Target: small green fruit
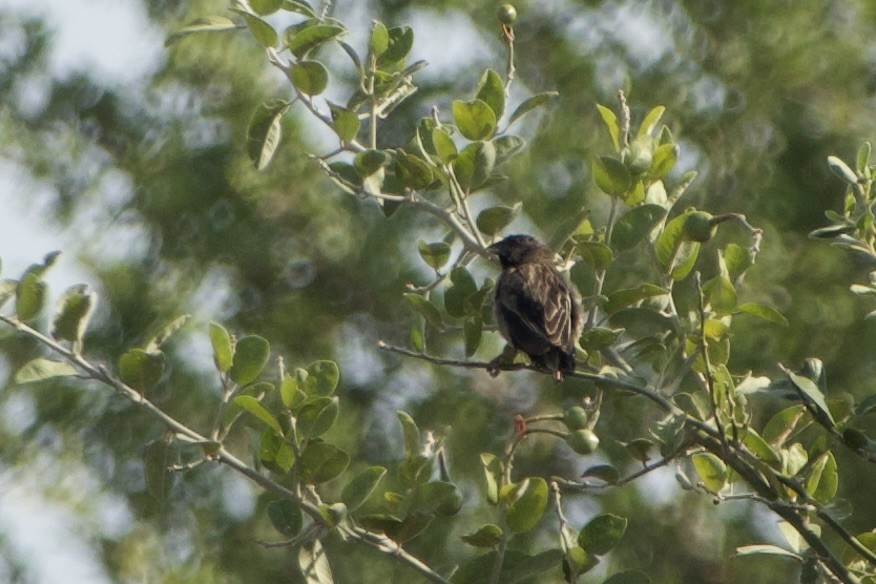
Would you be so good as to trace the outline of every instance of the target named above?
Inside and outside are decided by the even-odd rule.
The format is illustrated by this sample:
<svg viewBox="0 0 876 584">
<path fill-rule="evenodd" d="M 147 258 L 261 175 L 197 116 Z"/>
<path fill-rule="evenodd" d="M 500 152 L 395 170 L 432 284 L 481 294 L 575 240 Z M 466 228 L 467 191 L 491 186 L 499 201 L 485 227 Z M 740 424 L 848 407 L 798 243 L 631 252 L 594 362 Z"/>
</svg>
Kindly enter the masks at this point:
<svg viewBox="0 0 876 584">
<path fill-rule="evenodd" d="M 685 236 L 690 240 L 696 242 L 708 242 L 715 234 L 717 229 L 717 225 L 712 223 L 713 216 L 709 213 L 704 211 L 693 211 L 687 215 L 683 225 L 683 231 Z"/>
<path fill-rule="evenodd" d="M 511 4 L 503 4 L 499 9 L 497 13 L 497 18 L 499 22 L 505 25 L 510 25 L 514 23 L 517 17 L 517 12 L 515 7 Z"/>
<path fill-rule="evenodd" d="M 461 490 L 455 487 L 453 493 L 442 501 L 436 508 L 436 513 L 442 516 L 452 516 L 459 512 L 463 504 L 463 496 Z"/>
<path fill-rule="evenodd" d="M 565 439 L 567 443 L 576 453 L 584 455 L 591 454 L 595 451 L 599 444 L 599 439 L 593 431 L 587 428 L 578 430 L 567 435 Z"/>
<path fill-rule="evenodd" d="M 572 432 L 586 428 L 589 420 L 589 413 L 582 407 L 576 406 L 565 410 L 563 420 L 568 429 Z"/>
</svg>

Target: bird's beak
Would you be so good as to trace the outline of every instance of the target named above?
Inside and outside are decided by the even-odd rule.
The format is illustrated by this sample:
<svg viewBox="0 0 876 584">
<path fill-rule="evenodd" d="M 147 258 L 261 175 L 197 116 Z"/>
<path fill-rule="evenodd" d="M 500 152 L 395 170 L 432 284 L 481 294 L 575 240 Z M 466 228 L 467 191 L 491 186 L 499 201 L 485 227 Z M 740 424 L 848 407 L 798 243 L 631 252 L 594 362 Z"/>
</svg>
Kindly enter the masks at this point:
<svg viewBox="0 0 876 584">
<path fill-rule="evenodd" d="M 495 255 L 499 255 L 499 243 L 494 243 L 496 244 L 491 245 L 486 248 L 486 252 L 487 251 Z"/>
</svg>

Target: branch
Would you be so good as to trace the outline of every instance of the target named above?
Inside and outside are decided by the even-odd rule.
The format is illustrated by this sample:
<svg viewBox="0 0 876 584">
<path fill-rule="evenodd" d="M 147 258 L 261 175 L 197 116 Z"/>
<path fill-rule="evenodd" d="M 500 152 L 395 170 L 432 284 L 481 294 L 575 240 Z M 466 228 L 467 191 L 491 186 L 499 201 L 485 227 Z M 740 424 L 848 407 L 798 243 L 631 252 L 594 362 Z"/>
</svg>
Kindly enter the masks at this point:
<svg viewBox="0 0 876 584">
<path fill-rule="evenodd" d="M 44 345 L 86 373 L 87 377 L 110 387 L 123 397 L 141 408 L 160 421 L 175 434 L 191 443 L 213 443 L 213 442 L 166 413 L 146 398 L 143 394 L 109 374 L 105 366 L 92 364 L 80 355 L 64 347 L 57 342 L 15 318 L 0 314 L 0 320 Z M 239 459 L 225 447 L 221 446 L 211 458 L 245 476 L 266 490 L 282 498 L 292 501 L 318 525 L 329 528 L 318 507 L 282 485 L 263 475 Z M 347 533 L 355 540 L 370 546 L 394 558 L 433 581 L 442 584 L 450 583 L 420 561 L 396 546 L 394 548 L 386 545 L 387 537 L 359 528 L 354 528 Z"/>
</svg>

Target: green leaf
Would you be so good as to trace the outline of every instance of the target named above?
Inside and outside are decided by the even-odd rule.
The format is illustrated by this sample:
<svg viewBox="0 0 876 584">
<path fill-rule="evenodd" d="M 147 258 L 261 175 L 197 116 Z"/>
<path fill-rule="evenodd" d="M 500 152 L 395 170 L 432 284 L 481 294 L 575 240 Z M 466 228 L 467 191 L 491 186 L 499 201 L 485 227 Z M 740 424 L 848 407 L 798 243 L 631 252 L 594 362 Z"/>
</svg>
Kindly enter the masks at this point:
<svg viewBox="0 0 876 584">
<path fill-rule="evenodd" d="M 209 325 L 209 336 L 213 350 L 213 359 L 218 371 L 222 373 L 227 372 L 232 365 L 234 350 L 232 346 L 230 335 L 225 327 L 212 321 Z"/>
<path fill-rule="evenodd" d="M 665 110 L 665 106 L 656 106 L 648 112 L 642 122 L 637 133 L 637 137 L 650 136 L 660 120 Z"/>
<path fill-rule="evenodd" d="M 73 345 L 75 353 L 80 351 L 81 342 L 96 304 L 97 296 L 94 292 L 89 291 L 86 285 L 77 285 L 68 288 L 58 302 L 50 330 L 52 337 L 57 340 L 69 340 Z"/>
<path fill-rule="evenodd" d="M 47 286 L 37 273 L 28 271 L 18 283 L 16 291 L 16 314 L 19 320 L 26 322 L 38 316 L 45 304 L 47 296 Z"/>
<path fill-rule="evenodd" d="M 516 217 L 519 214 L 522 204 L 518 202 L 513 207 L 503 206 L 496 206 L 484 209 L 478 215 L 476 219 L 477 228 L 486 235 L 492 237 L 498 234 L 510 224 Z"/>
<path fill-rule="evenodd" d="M 328 83 L 328 71 L 319 61 L 307 60 L 303 60 L 298 62 L 292 63 L 290 71 L 290 78 L 294 86 L 304 94 L 312 96 L 321 94 L 326 88 Z"/>
<path fill-rule="evenodd" d="M 378 466 L 372 466 L 365 469 L 350 481 L 343 490 L 341 498 L 351 512 L 356 510 L 364 504 L 371 495 L 387 471 L 384 467 Z"/>
<path fill-rule="evenodd" d="M 390 162 L 391 158 L 388 154 L 380 150 L 369 149 L 357 153 L 354 159 L 354 167 L 359 175 L 363 178 L 370 176 L 374 174 Z"/>
<path fill-rule="evenodd" d="M 343 473 L 349 464 L 350 458 L 348 454 L 331 444 L 324 442 L 311 442 L 302 453 L 299 462 L 299 469 L 302 482 L 310 484 L 319 484 L 329 481 Z"/>
<path fill-rule="evenodd" d="M 668 213 L 664 207 L 654 204 L 646 204 L 631 209 L 620 218 L 615 225 L 612 232 L 611 244 L 620 252 L 632 249 L 648 236 L 657 225 L 661 223 Z"/>
<path fill-rule="evenodd" d="M 644 438 L 637 438 L 625 444 L 625 447 L 630 456 L 643 463 L 647 463 L 651 458 L 649 452 L 654 448 L 654 443 L 652 440 Z"/>
<path fill-rule="evenodd" d="M 346 33 L 346 29 L 342 26 L 335 24 L 313 24 L 302 29 L 291 27 L 286 32 L 286 42 L 289 49 L 297 58 L 301 59 L 309 52 L 315 48 L 323 44 L 333 40 Z"/>
<path fill-rule="evenodd" d="M 282 8 L 287 11 L 298 13 L 306 16 L 310 18 L 315 18 L 316 14 L 310 5 L 305 0 L 284 0 Z"/>
<path fill-rule="evenodd" d="M 546 572 L 555 568 L 563 559 L 563 552 L 558 549 L 550 549 L 532 556 L 511 550 L 506 551 L 506 560 L 507 566 L 503 566 L 502 575 L 499 581 L 509 584 L 516 584 L 522 581 L 529 581 L 533 578 L 540 575 L 544 578 Z"/>
<path fill-rule="evenodd" d="M 301 387 L 308 395 L 325 396 L 329 396 L 333 394 L 340 380 L 340 373 L 338 365 L 334 361 L 328 360 L 317 360 L 308 365 L 306 369 L 308 374 Z"/>
<path fill-rule="evenodd" d="M 494 524 L 485 524 L 474 531 L 460 537 L 463 541 L 473 546 L 488 548 L 498 546 L 502 539 L 502 531 L 500 527 Z"/>
<path fill-rule="evenodd" d="M 694 467 L 698 475 L 705 486 L 710 492 L 717 493 L 721 491 L 726 485 L 728 478 L 728 470 L 724 462 L 714 454 L 708 453 L 696 453 L 691 458 Z"/>
<path fill-rule="evenodd" d="M 327 432 L 334 424 L 337 419 L 339 412 L 339 400 L 337 396 L 331 398 L 321 397 L 307 401 L 300 409 L 297 416 L 297 421 L 296 430 L 302 436 L 308 438 L 313 438 L 321 436 Z"/>
<path fill-rule="evenodd" d="M 492 140 L 496 153 L 496 167 L 501 166 L 522 150 L 526 144 L 525 140 L 517 136 L 511 135 L 504 135 L 496 137 Z"/>
<path fill-rule="evenodd" d="M 827 159 L 830 170 L 837 176 L 849 184 L 854 185 L 858 183 L 858 177 L 842 160 L 834 156 L 829 156 Z"/>
<path fill-rule="evenodd" d="M 753 428 L 749 427 L 745 429 L 745 434 L 743 438 L 743 442 L 748 449 L 764 462 L 770 465 L 777 466 L 781 464 L 781 459 L 765 439 L 759 435 Z"/>
<path fill-rule="evenodd" d="M 857 152 L 856 159 L 856 167 L 859 173 L 864 173 L 865 169 L 869 166 L 870 157 L 871 157 L 872 146 L 869 141 L 865 141 L 860 146 Z"/>
<path fill-rule="evenodd" d="M 169 435 L 153 441 L 147 446 L 144 457 L 144 466 L 147 489 L 152 496 L 159 502 L 165 502 L 173 484 L 173 474 L 170 470 L 171 460 L 171 439 Z"/>
<path fill-rule="evenodd" d="M 18 282 L 14 280 L 0 280 L 0 308 L 11 298 L 15 295 L 18 284 Z"/>
<path fill-rule="evenodd" d="M 507 510 L 506 519 L 509 529 L 518 533 L 528 531 L 535 527 L 541 518 L 547 505 L 548 495 L 548 486 L 544 479 L 537 477 L 531 477 L 524 480 L 516 498 Z"/>
<path fill-rule="evenodd" d="M 407 27 L 393 27 L 388 30 L 389 40 L 387 48 L 380 56 L 377 60 L 378 67 L 386 67 L 392 65 L 403 60 L 408 54 L 413 46 L 414 34 L 411 28 Z"/>
<path fill-rule="evenodd" d="M 634 288 L 618 290 L 609 295 L 608 300 L 605 306 L 605 311 L 610 314 L 647 298 L 669 294 L 668 290 L 653 284 L 646 283 Z"/>
<path fill-rule="evenodd" d="M 496 120 L 500 119 L 504 112 L 505 104 L 505 89 L 501 78 L 497 72 L 488 68 L 480 79 L 477 89 L 476 98 L 482 101 L 488 105 L 495 115 Z"/>
<path fill-rule="evenodd" d="M 437 513 L 444 516 L 453 515 L 459 511 L 463 502 L 461 491 L 452 483 L 445 481 L 433 481 L 421 485 L 415 489 L 410 504 L 410 513 L 414 514 L 429 515 Z"/>
<path fill-rule="evenodd" d="M 157 351 L 164 343 L 184 326 L 191 318 L 190 314 L 185 314 L 174 317 L 168 321 L 157 327 L 148 335 L 143 347 L 145 351 L 150 352 Z"/>
<path fill-rule="evenodd" d="M 466 357 L 471 357 L 477 350 L 480 344 L 483 327 L 482 319 L 479 316 L 474 318 L 466 319 L 463 324 L 464 332 L 465 352 Z"/>
<path fill-rule="evenodd" d="M 286 537 L 292 537 L 296 535 L 300 532 L 303 522 L 303 516 L 300 508 L 291 501 L 286 499 L 282 499 L 269 502 L 266 508 L 267 515 L 274 529 Z"/>
<path fill-rule="evenodd" d="M 259 448 L 259 459 L 268 469 L 279 474 L 284 474 L 290 472 L 295 460 L 295 455 L 293 450 L 275 430 L 269 427 L 262 432 Z"/>
<path fill-rule="evenodd" d="M 419 254 L 426 264 L 436 270 L 444 266 L 449 260 L 451 248 L 446 242 L 427 243 L 423 240 L 419 240 L 418 245 Z"/>
<path fill-rule="evenodd" d="M 730 242 L 723 252 L 723 256 L 724 260 L 730 280 L 734 282 L 751 267 L 751 258 L 748 252 L 736 244 Z"/>
<path fill-rule="evenodd" d="M 298 565 L 302 575 L 306 584 L 332 584 L 334 582 L 327 556 L 319 539 L 315 539 L 310 543 L 306 543 L 300 546 L 298 550 Z"/>
<path fill-rule="evenodd" d="M 147 391 L 156 385 L 160 379 L 165 369 L 165 355 L 161 352 L 148 352 L 138 348 L 127 351 L 121 356 L 119 362 L 119 375 L 122 381 L 129 386 L 141 392 Z"/>
<path fill-rule="evenodd" d="M 353 141 L 356 137 L 360 128 L 361 123 L 356 114 L 350 110 L 334 104 L 329 103 L 330 111 L 333 123 L 333 128 L 341 141 L 345 143 Z"/>
<path fill-rule="evenodd" d="M 451 271 L 450 278 L 453 285 L 445 290 L 444 297 L 445 308 L 450 316 L 457 318 L 465 317 L 467 313 L 465 301 L 478 291 L 476 283 L 474 279 L 466 268 L 462 266 L 458 266 Z"/>
<path fill-rule="evenodd" d="M 516 121 L 529 112 L 536 108 L 544 105 L 559 96 L 559 93 L 555 91 L 551 91 L 534 95 L 523 101 L 514 111 L 509 119 L 508 126 L 512 125 Z"/>
<path fill-rule="evenodd" d="M 620 152 L 619 128 L 616 114 L 610 109 L 597 103 L 597 108 L 609 132 L 615 151 Z"/>
<path fill-rule="evenodd" d="M 683 241 L 679 244 L 670 274 L 674 281 L 681 281 L 689 275 L 696 263 L 701 244 L 697 242 Z"/>
<path fill-rule="evenodd" d="M 733 558 L 754 555 L 774 555 L 790 557 L 802 562 L 802 557 L 795 553 L 777 546 L 769 544 L 759 544 L 755 545 L 740 546 L 736 548 L 736 553 Z"/>
<path fill-rule="evenodd" d="M 825 401 L 824 395 L 818 387 L 812 380 L 789 371 L 787 373 L 794 387 L 804 400 L 812 404 L 819 413 L 823 422 L 826 422 L 832 429 L 836 424 Z"/>
<path fill-rule="evenodd" d="M 737 294 L 735 288 L 730 280 L 726 276 L 720 275 L 703 284 L 703 292 L 711 308 L 719 315 L 723 316 L 732 314 L 736 306 L 737 300 Z"/>
<path fill-rule="evenodd" d="M 620 160 L 612 157 L 603 156 L 594 160 L 592 168 L 593 178 L 599 188 L 604 192 L 612 196 L 619 196 L 627 192 L 632 185 L 632 178 L 630 172 Z"/>
<path fill-rule="evenodd" d="M 474 141 L 489 139 L 496 130 L 496 115 L 487 103 L 479 99 L 466 102 L 456 99 L 452 104 L 452 114 L 456 125 L 462 135 L 469 140 Z"/>
<path fill-rule="evenodd" d="M 596 517 L 587 523 L 579 534 L 577 542 L 586 552 L 598 555 L 603 555 L 612 549 L 617 545 L 624 534 L 627 526 L 627 519 L 613 514 L 605 514 Z"/>
<path fill-rule="evenodd" d="M 582 473 L 582 478 L 586 477 L 590 477 L 598 479 L 610 484 L 616 484 L 620 477 L 618 469 L 611 465 L 606 464 L 605 464 L 591 466 Z"/>
<path fill-rule="evenodd" d="M 782 326 L 786 328 L 790 327 L 789 320 L 780 313 L 774 309 L 768 306 L 756 303 L 743 303 L 736 308 L 737 313 L 745 314 L 759 318 L 768 322 Z"/>
<path fill-rule="evenodd" d="M 297 379 L 290 374 L 286 374 L 281 382 L 279 391 L 283 404 L 287 407 L 293 410 L 303 403 L 306 398 L 306 394 L 300 389 Z"/>
<path fill-rule="evenodd" d="M 498 503 L 498 488 L 503 470 L 502 462 L 494 455 L 490 453 L 482 453 L 480 457 L 483 473 L 484 471 L 487 500 L 492 504 Z"/>
<path fill-rule="evenodd" d="M 405 153 L 401 153 L 395 158 L 396 168 L 396 176 L 405 186 L 414 190 L 422 190 L 427 188 L 434 182 L 435 178 L 432 168 L 423 160 L 415 156 Z"/>
<path fill-rule="evenodd" d="M 687 214 L 685 213 L 674 218 L 668 222 L 658 237 L 655 243 L 655 254 L 659 263 L 665 272 L 669 272 L 683 237 L 684 229 L 684 224 Z"/>
<path fill-rule="evenodd" d="M 651 584 L 651 580 L 646 575 L 641 572 L 633 570 L 620 572 L 613 575 L 609 578 L 602 584 Z"/>
<path fill-rule="evenodd" d="M 822 503 L 826 504 L 832 501 L 836 494 L 838 486 L 838 478 L 837 465 L 834 457 L 832 453 L 828 451 L 819 457 L 817 461 L 812 466 L 812 470 L 810 475 L 806 482 L 806 490 L 813 498 Z"/>
<path fill-rule="evenodd" d="M 448 133 L 443 127 L 437 127 L 432 130 L 431 137 L 436 153 L 444 164 L 448 164 L 454 161 L 458 154 L 457 147 Z"/>
<path fill-rule="evenodd" d="M 283 0 L 249 0 L 249 3 L 253 10 L 260 15 L 269 15 L 281 9 L 283 5 Z"/>
<path fill-rule="evenodd" d="M 272 48 L 276 46 L 278 41 L 278 37 L 277 33 L 270 24 L 258 17 L 243 10 L 237 9 L 230 9 L 242 16 L 254 39 L 261 45 L 266 48 Z"/>
<path fill-rule="evenodd" d="M 442 318 L 439 310 L 433 303 L 421 295 L 416 293 L 404 293 L 403 296 L 415 309 L 427 319 L 432 326 L 439 328 L 442 326 Z"/>
<path fill-rule="evenodd" d="M 274 100 L 264 103 L 257 108 L 250 121 L 247 133 L 247 152 L 258 171 L 266 168 L 272 159 L 280 142 L 282 133 L 281 124 L 282 117 L 289 108 L 289 104 L 281 100 Z"/>
<path fill-rule="evenodd" d="M 170 34 L 165 41 L 164 46 L 169 47 L 186 36 L 197 33 L 226 31 L 235 29 L 236 25 L 232 20 L 226 17 L 213 15 L 205 17 L 198 18 L 190 22 L 184 27 Z"/>
<path fill-rule="evenodd" d="M 283 432 L 279 423 L 275 417 L 253 396 L 249 395 L 238 395 L 233 400 L 233 402 L 263 422 L 276 432 L 278 435 L 282 436 Z"/>
<path fill-rule="evenodd" d="M 16 384 L 20 384 L 39 381 L 56 377 L 76 375 L 77 371 L 75 367 L 66 361 L 56 361 L 45 358 L 36 358 L 27 363 L 17 372 L 14 380 Z"/>
<path fill-rule="evenodd" d="M 270 352 L 270 346 L 267 340 L 257 335 L 242 337 L 236 344 L 231 366 L 229 372 L 230 379 L 239 385 L 244 386 L 256 379 L 263 369 L 268 360 Z"/>
<path fill-rule="evenodd" d="M 606 270 L 613 260 L 611 248 L 601 243 L 593 241 L 579 241 L 576 245 L 576 249 L 583 260 L 587 262 L 594 270 L 600 272 Z"/>
<path fill-rule="evenodd" d="M 421 449 L 421 437 L 419 429 L 411 416 L 405 412 L 398 410 L 396 414 L 401 425 L 404 437 L 405 451 L 405 455 L 408 459 L 419 454 Z"/>
<path fill-rule="evenodd" d="M 650 167 L 648 171 L 649 177 L 653 179 L 661 179 L 673 168 L 677 161 L 679 153 L 679 147 L 674 144 L 664 144 L 655 148 L 653 153 Z"/>
<path fill-rule="evenodd" d="M 839 224 L 813 230 L 808 235 L 809 238 L 816 239 L 830 239 L 855 232 L 857 228 L 855 225 Z"/>
<path fill-rule="evenodd" d="M 806 409 L 804 405 L 800 404 L 796 404 L 780 411 L 771 418 L 764 427 L 763 433 L 763 437 L 768 443 L 777 448 L 782 446 L 787 438 L 793 431 L 796 426 L 806 413 Z"/>
<path fill-rule="evenodd" d="M 390 40 L 387 28 L 382 22 L 375 21 L 371 33 L 369 44 L 369 52 L 376 58 L 381 57 L 386 51 L 388 49 Z"/>
</svg>

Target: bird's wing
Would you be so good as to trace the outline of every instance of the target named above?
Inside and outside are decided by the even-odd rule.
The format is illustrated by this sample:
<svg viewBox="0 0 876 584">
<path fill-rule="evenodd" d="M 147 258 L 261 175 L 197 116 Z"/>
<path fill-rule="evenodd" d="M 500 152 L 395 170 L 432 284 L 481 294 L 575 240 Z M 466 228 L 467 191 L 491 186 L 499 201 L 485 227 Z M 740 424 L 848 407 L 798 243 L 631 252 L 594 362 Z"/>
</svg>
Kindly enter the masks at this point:
<svg viewBox="0 0 876 584">
<path fill-rule="evenodd" d="M 506 320 L 509 339 L 517 347 L 531 354 L 544 354 L 555 346 L 569 353 L 574 347 L 574 331 L 578 317 L 577 304 L 569 287 L 552 266 L 538 263 L 523 265 L 503 273 L 497 285 L 497 316 Z"/>
</svg>

